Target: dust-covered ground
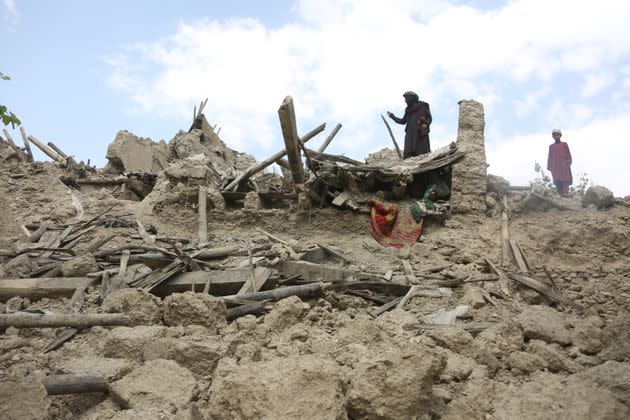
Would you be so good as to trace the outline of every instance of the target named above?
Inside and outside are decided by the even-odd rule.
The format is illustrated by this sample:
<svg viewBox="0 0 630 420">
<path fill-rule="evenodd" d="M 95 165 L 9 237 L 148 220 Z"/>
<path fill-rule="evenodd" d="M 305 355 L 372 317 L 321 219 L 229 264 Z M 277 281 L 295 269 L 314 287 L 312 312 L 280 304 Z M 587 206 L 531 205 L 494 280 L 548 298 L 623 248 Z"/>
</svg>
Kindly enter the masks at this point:
<svg viewBox="0 0 630 420">
<path fill-rule="evenodd" d="M 90 288 L 83 312 L 122 312 L 131 316 L 134 326 L 86 329 L 59 349 L 43 354 L 55 334 L 55 329 L 7 329 L 0 336 L 0 418 L 160 419 L 247 418 L 494 419 L 618 419 L 630 417 L 630 207 L 620 204 L 605 210 L 581 207 L 578 201 L 560 199 L 570 210 L 519 211 L 524 192 L 509 197 L 511 239 L 517 240 L 530 263 L 533 276 L 584 308 L 583 312 L 566 305 L 553 303 L 534 291 L 511 285 L 512 296 L 504 296 L 496 281 L 466 282 L 446 297 L 415 297 L 404 307 L 374 317 L 369 313 L 381 303 L 332 289 L 318 299 L 302 301 L 295 296 L 270 305 L 263 316 L 248 315 L 227 323 L 224 304 L 206 294 L 187 292 L 162 299 L 136 289 L 117 290 L 99 304 L 99 286 Z M 269 240 L 255 228 L 263 229 L 291 243 L 296 250 L 320 243 L 341 251 L 353 262 L 343 268 L 363 272 L 404 274 L 402 261 L 409 261 L 421 284 L 438 279 L 470 279 L 491 271 L 484 259 L 501 260 L 501 215 L 454 215 L 443 223 L 429 220 L 419 241 L 409 249 L 385 249 L 371 238 L 368 216 L 327 208 L 305 216 L 286 210 L 208 210 L 208 230 L 212 246 Z M 77 220 L 69 189 L 57 179 L 63 172 L 50 164 L 21 165 L 3 162 L 0 168 L 0 249 L 10 249 L 22 236 L 20 225 L 49 221 L 60 224 Z M 198 212 L 189 204 L 162 205 L 155 212 L 148 198 L 141 202 L 121 201 L 115 213 L 128 214 L 172 237 L 195 238 Z M 49 396 L 40 382 L 45 375 L 95 372 L 109 381 L 110 392 Z M 462 303 L 471 307 L 456 323 L 490 323 L 490 327 L 474 335 L 456 326 L 424 331 L 413 327 L 439 308 L 453 309 Z M 13 299 L 0 303 L 0 314 L 21 309 L 67 312 L 68 299 Z M 119 233 L 103 250 L 135 240 L 135 229 L 97 227 L 74 247 L 80 251 L 99 238 Z M 105 190 L 96 190 L 86 193 L 75 191 L 89 217 L 117 201 Z M 445 267 L 432 273 L 430 267 Z"/>
</svg>

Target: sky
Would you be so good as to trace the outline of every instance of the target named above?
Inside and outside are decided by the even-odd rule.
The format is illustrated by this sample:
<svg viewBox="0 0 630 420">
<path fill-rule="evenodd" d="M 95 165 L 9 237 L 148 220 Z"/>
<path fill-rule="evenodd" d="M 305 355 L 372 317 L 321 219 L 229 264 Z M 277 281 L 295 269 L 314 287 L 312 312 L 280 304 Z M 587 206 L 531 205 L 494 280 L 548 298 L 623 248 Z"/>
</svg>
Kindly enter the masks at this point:
<svg viewBox="0 0 630 420">
<path fill-rule="evenodd" d="M 0 30 L 5 57 L 0 71 L 13 79 L 0 82 L 0 102 L 20 117 L 27 132 L 45 142 L 52 141 L 67 153 L 103 167 L 107 146 L 123 128 L 141 137 L 167 141 L 191 125 L 194 105 L 208 97 L 204 113 L 211 124 L 221 127 L 220 137 L 233 149 L 250 153 L 260 160 L 284 148 L 277 112 L 286 94 L 294 98 L 299 133 L 304 134 L 325 121 L 328 130 L 310 143 L 316 146 L 338 122 L 344 126 L 326 151 L 359 159 L 392 144 L 380 116 L 390 110 L 401 117 L 404 109 L 402 93 L 411 89 L 432 106 L 431 144 L 433 149 L 449 144 L 457 138 L 458 100 L 474 99 L 484 104 L 486 150 L 490 173 L 503 176 L 514 185 L 525 185 L 536 177 L 533 166 L 537 160 L 545 166 L 552 128 L 560 128 L 573 156 L 574 180 L 585 172 L 595 184 L 607 186 L 618 196 L 630 195 L 628 160 L 630 153 L 630 53 L 630 1 L 538 0 L 369 0 L 185 1 L 171 2 L 111 0 L 107 2 L 22 0 L 0 0 Z M 404 126 L 392 124 L 399 143 L 404 141 Z M 12 138 L 21 138 L 17 129 Z"/>
</svg>

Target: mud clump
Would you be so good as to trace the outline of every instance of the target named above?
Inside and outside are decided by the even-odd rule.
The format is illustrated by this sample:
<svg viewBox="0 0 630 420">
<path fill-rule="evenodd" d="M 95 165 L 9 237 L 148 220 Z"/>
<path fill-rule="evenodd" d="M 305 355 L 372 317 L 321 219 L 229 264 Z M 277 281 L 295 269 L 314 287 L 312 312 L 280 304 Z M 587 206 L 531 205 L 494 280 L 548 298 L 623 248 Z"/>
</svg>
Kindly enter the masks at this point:
<svg viewBox="0 0 630 420">
<path fill-rule="evenodd" d="M 564 345 L 571 344 L 571 338 L 569 332 L 566 328 L 564 322 L 557 311 L 549 307 L 536 305 L 528 308 L 518 316 L 518 320 L 526 338 L 533 339 L 540 339 L 548 343 L 558 343 Z"/>
<path fill-rule="evenodd" d="M 48 412 L 51 404 L 48 398 L 46 390 L 40 382 L 32 378 L 14 382 L 12 381 L 0 382 L 0 417 L 13 420 L 24 419 L 42 419 L 49 418 Z"/>
<path fill-rule="evenodd" d="M 104 299 L 101 307 L 104 313 L 122 313 L 129 317 L 132 326 L 139 325 L 150 325 L 162 323 L 162 303 L 160 299 L 142 289 L 134 288 L 114 290 Z"/>
<path fill-rule="evenodd" d="M 172 326 L 180 325 L 184 326 L 191 325 L 201 325 L 206 327 L 215 332 L 227 325 L 226 317 L 227 313 L 226 307 L 223 301 L 202 293 L 184 292 L 170 295 L 164 299 L 164 321 L 165 325 Z"/>
<path fill-rule="evenodd" d="M 25 278 L 29 277 L 32 271 L 35 267 L 26 254 L 21 254 L 0 267 L 0 278 Z"/>
<path fill-rule="evenodd" d="M 64 277 L 79 277 L 84 276 L 89 273 L 98 271 L 99 267 L 97 262 L 93 255 L 87 253 L 73 258 L 65 262 L 61 266 L 61 272 Z"/>
<path fill-rule="evenodd" d="M 228 346 L 217 337 L 204 337 L 198 337 L 162 338 L 149 342 L 144 348 L 143 354 L 144 360 L 163 359 L 173 360 L 182 366 L 187 368 L 197 375 L 204 376 L 211 376 L 213 373 L 220 359 L 227 354 Z"/>
</svg>

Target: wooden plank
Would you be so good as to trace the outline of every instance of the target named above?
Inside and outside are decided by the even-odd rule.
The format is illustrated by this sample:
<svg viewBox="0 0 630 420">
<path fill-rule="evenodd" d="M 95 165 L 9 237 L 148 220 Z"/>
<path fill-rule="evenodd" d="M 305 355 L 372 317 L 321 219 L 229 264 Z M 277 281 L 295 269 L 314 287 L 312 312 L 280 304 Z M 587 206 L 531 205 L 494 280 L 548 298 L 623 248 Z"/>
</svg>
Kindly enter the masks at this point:
<svg viewBox="0 0 630 420">
<path fill-rule="evenodd" d="M 286 148 L 280 151 L 261 162 L 255 163 L 248 168 L 227 185 L 223 190 L 226 191 L 235 191 L 241 183 L 245 182 L 254 175 L 266 168 L 285 156 L 287 153 Z M 299 140 L 303 143 L 305 143 L 311 139 L 317 134 L 325 129 L 325 123 L 324 123 Z M 311 137 L 306 137 L 311 134 Z"/>
<path fill-rule="evenodd" d="M 61 155 L 51 148 L 41 142 L 36 138 L 32 135 L 28 135 L 28 140 L 37 147 L 44 153 L 52 159 L 57 162 L 61 164 L 66 164 L 66 160 Z"/>
<path fill-rule="evenodd" d="M 510 240 L 509 242 L 514 256 L 520 271 L 520 272 L 525 274 L 529 273 L 529 270 L 527 265 L 522 255 L 519 246 L 518 248 L 518 243 L 514 240 Z"/>
<path fill-rule="evenodd" d="M 389 124 L 383 115 L 381 114 L 382 119 L 385 124 L 390 135 L 392 141 L 395 147 L 395 149 L 400 159 L 404 159 L 400 149 L 398 144 L 395 138 L 391 128 Z"/>
<path fill-rule="evenodd" d="M 55 375 L 46 376 L 41 379 L 42 384 L 46 389 L 48 395 L 61 395 L 83 393 L 103 392 L 107 393 L 109 390 L 109 386 L 105 378 L 100 375 L 84 373 L 86 374 L 77 374 Z"/>
<path fill-rule="evenodd" d="M 304 170 L 300 151 L 299 138 L 297 132 L 297 128 L 293 100 L 291 96 L 286 96 L 278 111 L 278 114 L 288 159 L 294 185 L 303 184 L 305 180 L 304 175 Z"/>
<path fill-rule="evenodd" d="M 389 302 L 383 305 L 376 309 L 369 312 L 370 315 L 375 318 L 379 316 L 381 314 L 394 308 L 395 307 L 402 301 L 403 297 L 402 296 L 396 298 Z"/>
<path fill-rule="evenodd" d="M 21 136 L 22 137 L 28 159 L 30 162 L 34 162 L 34 160 L 33 156 L 27 136 L 25 130 L 23 126 L 20 126 L 20 130 Z"/>
<path fill-rule="evenodd" d="M 316 244 L 318 246 L 327 253 L 336 258 L 348 263 L 352 263 L 352 261 L 347 257 L 331 248 L 320 243 Z"/>
<path fill-rule="evenodd" d="M 521 243 L 515 242 L 521 256 L 526 266 L 529 272 L 530 271 L 532 270 L 530 263 L 523 250 L 520 244 Z"/>
<path fill-rule="evenodd" d="M 47 142 L 47 145 L 61 156 L 65 159 L 67 159 L 69 156 L 65 153 L 58 147 L 53 143 L 51 142 Z"/>
<path fill-rule="evenodd" d="M 264 267 L 257 267 L 254 272 L 253 276 L 247 279 L 247 280 L 236 294 L 237 296 L 242 295 L 248 293 L 252 293 L 260 291 L 272 274 L 272 270 L 268 268 Z"/>
<path fill-rule="evenodd" d="M 572 307 L 580 312 L 584 311 L 584 307 L 578 304 L 572 300 L 560 294 L 553 291 L 541 282 L 531 277 L 519 274 L 508 273 L 508 276 L 512 279 L 536 291 L 555 302 L 564 304 Z"/>
<path fill-rule="evenodd" d="M 258 313 L 263 310 L 265 306 L 268 301 L 264 300 L 263 301 L 257 302 L 249 303 L 232 308 L 228 309 L 226 317 L 227 321 L 231 321 L 245 315 Z"/>
<path fill-rule="evenodd" d="M 335 268 L 303 261 L 281 261 L 276 267 L 283 276 L 288 277 L 299 274 L 303 280 L 308 281 L 339 282 L 346 280 L 349 277 L 362 280 L 370 280 L 379 281 L 381 277 L 377 274 L 359 272 Z"/>
<path fill-rule="evenodd" d="M 276 301 L 292 296 L 297 296 L 301 298 L 312 298 L 321 296 L 326 287 L 322 281 L 298 286 L 288 286 L 266 291 L 238 295 L 225 296 L 226 299 L 239 299 L 255 301 L 261 301 L 265 300 Z"/>
<path fill-rule="evenodd" d="M 207 188 L 204 186 L 199 186 L 198 199 L 198 236 L 197 234 L 198 243 L 204 243 L 208 241 L 207 216 L 206 210 L 207 194 Z"/>
<path fill-rule="evenodd" d="M 65 343 L 73 338 L 79 331 L 77 328 L 63 328 L 63 329 L 56 331 L 55 339 L 48 345 L 44 352 L 47 353 L 60 347 Z M 68 313 L 79 313 L 86 299 L 86 288 L 82 287 L 83 288 L 77 288 L 71 299 L 69 304 Z"/>
<path fill-rule="evenodd" d="M 334 128 L 327 138 L 325 140 L 322 145 L 318 148 L 318 153 L 323 153 L 328 146 L 339 131 L 342 127 L 342 124 L 338 123 Z"/>
<path fill-rule="evenodd" d="M 362 165 L 365 163 L 341 155 L 337 155 L 327 154 L 308 149 L 307 148 L 305 155 L 310 158 L 321 161 L 329 161 L 345 163 L 352 165 Z"/>
<path fill-rule="evenodd" d="M 446 329 L 451 329 L 453 328 L 462 330 L 467 331 L 471 333 L 479 333 L 496 324 L 497 323 L 486 323 L 476 322 L 474 323 L 443 324 L 430 324 L 426 323 L 408 324 L 403 326 L 403 329 L 407 331 L 427 330 Z"/>
<path fill-rule="evenodd" d="M 411 298 L 415 296 L 418 291 L 419 287 L 420 286 L 414 285 L 410 287 L 410 288 L 406 295 L 404 296 L 396 306 L 397 309 L 403 309 L 406 304 L 408 303 Z"/>
<path fill-rule="evenodd" d="M 509 266 L 510 261 L 509 254 L 510 247 L 509 232 L 509 221 L 507 211 L 507 201 L 506 197 L 503 197 L 503 207 L 501 215 L 501 222 L 502 220 L 501 229 L 502 253 L 502 265 L 504 268 Z"/>
<path fill-rule="evenodd" d="M 31 301 L 38 300 L 44 297 L 50 298 L 71 297 L 77 288 L 83 288 L 93 286 L 97 284 L 97 280 L 84 277 L 64 278 L 34 278 L 12 279 L 0 279 L 0 301 L 4 301 L 17 296 L 30 299 Z"/>
<path fill-rule="evenodd" d="M 509 289 L 510 285 L 509 280 L 505 273 L 501 270 L 491 261 L 487 258 L 484 259 L 490 267 L 495 273 L 499 278 L 498 280 L 500 289 L 501 289 L 502 293 L 508 297 L 512 296 Z"/>
<path fill-rule="evenodd" d="M 9 327 L 22 328 L 52 328 L 65 327 L 84 328 L 96 326 L 124 326 L 129 325 L 130 321 L 127 316 L 120 314 L 38 314 L 26 312 L 17 312 L 9 314 L 0 315 L 0 329 Z"/>
</svg>

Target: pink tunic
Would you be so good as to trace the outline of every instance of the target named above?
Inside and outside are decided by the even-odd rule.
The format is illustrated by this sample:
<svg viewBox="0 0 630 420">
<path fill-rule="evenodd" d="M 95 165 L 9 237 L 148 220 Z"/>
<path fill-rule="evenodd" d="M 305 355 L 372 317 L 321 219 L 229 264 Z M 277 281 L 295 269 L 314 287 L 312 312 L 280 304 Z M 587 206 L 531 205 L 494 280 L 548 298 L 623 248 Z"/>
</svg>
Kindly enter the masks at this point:
<svg viewBox="0 0 630 420">
<path fill-rule="evenodd" d="M 554 182 L 559 181 L 572 183 L 572 176 L 570 166 L 572 163 L 572 158 L 567 143 L 563 142 L 550 144 L 549 149 L 547 170 L 551 171 Z"/>
</svg>

